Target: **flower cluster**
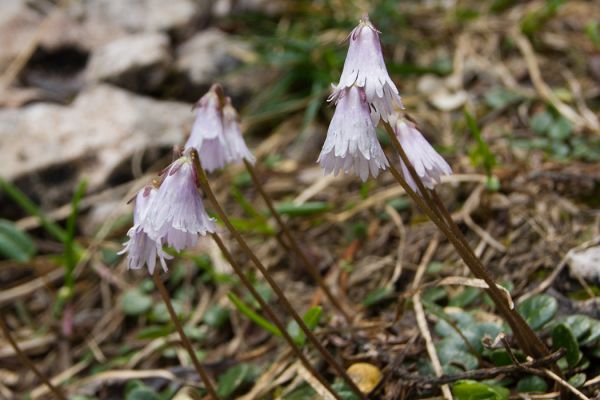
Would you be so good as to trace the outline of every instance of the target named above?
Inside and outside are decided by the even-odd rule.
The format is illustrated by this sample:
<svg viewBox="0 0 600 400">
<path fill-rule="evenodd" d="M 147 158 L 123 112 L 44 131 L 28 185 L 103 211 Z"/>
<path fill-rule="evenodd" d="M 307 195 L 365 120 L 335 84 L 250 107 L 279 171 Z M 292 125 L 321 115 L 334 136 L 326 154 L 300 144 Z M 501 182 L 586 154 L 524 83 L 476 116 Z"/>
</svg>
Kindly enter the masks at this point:
<svg viewBox="0 0 600 400">
<path fill-rule="evenodd" d="M 157 256 L 164 271 L 168 270 L 165 260 L 172 258 L 164 252 L 163 246 L 169 246 L 178 251 L 195 246 L 199 235 L 215 232 L 215 224 L 206 212 L 197 187 L 197 180 L 192 161 L 189 155 L 183 155 L 172 163 L 162 174 L 159 187 L 149 186 L 141 190 L 136 196 L 134 208 L 134 225 L 128 232 L 129 239 L 121 253 L 128 253 L 128 268 L 133 269 L 139 269 L 146 264 L 150 273 L 154 272 Z"/>
<path fill-rule="evenodd" d="M 335 112 L 328 129 L 326 140 L 317 161 L 321 166 L 326 174 L 332 173 L 336 175 L 341 171 L 348 173 L 352 171 L 364 181 L 370 176 L 375 177 L 389 166 L 388 161 L 377 138 L 375 129 L 380 120 L 393 130 L 417 173 L 426 187 L 433 188 L 443 176 L 451 173 L 450 167 L 429 144 L 413 123 L 405 119 L 402 114 L 403 107 L 398 90 L 388 74 L 383 57 L 378 32 L 367 17 L 363 17 L 349 36 L 349 48 L 340 79 L 328 100 L 336 104 Z M 407 182 L 416 191 L 417 187 L 406 166 L 401 161 L 402 171 Z"/>
<path fill-rule="evenodd" d="M 244 159 L 251 163 L 255 163 L 255 159 L 249 150 L 242 136 L 237 112 L 231 104 L 231 99 L 224 96 L 223 91 L 220 85 L 216 84 L 195 104 L 196 117 L 191 134 L 185 145 L 185 149 L 195 149 L 198 153 L 204 168 L 209 172 L 223 168 L 226 164 L 240 162 Z"/>
<path fill-rule="evenodd" d="M 229 98 L 224 96 L 221 87 L 215 84 L 195 105 L 196 115 L 191 134 L 185 145 L 183 154 L 163 171 L 155 185 L 146 187 L 136 195 L 134 210 L 134 225 L 128 232 L 129 239 L 120 254 L 128 253 L 128 268 L 137 269 L 147 265 L 149 272 L 153 274 L 158 257 L 163 270 L 167 269 L 166 260 L 171 258 L 162 248 L 167 245 L 178 251 L 195 247 L 199 236 L 215 232 L 215 222 L 206 213 L 197 184 L 197 178 L 191 155 L 192 149 L 198 153 L 203 167 L 208 171 L 223 168 L 227 163 L 239 162 L 244 159 L 251 163 L 255 161 L 242 136 L 238 115 Z"/>
</svg>

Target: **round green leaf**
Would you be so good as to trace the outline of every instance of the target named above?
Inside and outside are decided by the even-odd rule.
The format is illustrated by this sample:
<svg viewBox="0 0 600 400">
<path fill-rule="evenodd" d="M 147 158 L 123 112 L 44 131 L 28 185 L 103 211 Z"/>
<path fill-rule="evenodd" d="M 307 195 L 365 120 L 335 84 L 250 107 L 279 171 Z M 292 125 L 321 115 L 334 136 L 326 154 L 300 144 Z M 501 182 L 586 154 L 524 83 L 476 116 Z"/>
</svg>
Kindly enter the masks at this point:
<svg viewBox="0 0 600 400">
<path fill-rule="evenodd" d="M 124 313 L 131 316 L 137 316 L 146 313 L 151 307 L 153 303 L 152 298 L 137 288 L 126 291 L 121 300 L 121 307 Z"/>
<path fill-rule="evenodd" d="M 581 387 L 586 381 L 587 377 L 585 373 L 578 373 L 574 375 L 568 380 L 568 383 L 577 388 Z"/>
<path fill-rule="evenodd" d="M 585 315 L 571 315 L 565 319 L 565 323 L 571 330 L 576 339 L 580 340 L 590 331 L 591 325 L 591 319 Z"/>
<path fill-rule="evenodd" d="M 217 304 L 215 304 L 208 309 L 203 317 L 203 321 L 208 325 L 215 328 L 218 328 L 222 326 L 229 320 L 230 314 L 230 310 Z"/>
<path fill-rule="evenodd" d="M 538 392 L 542 393 L 547 392 L 548 386 L 545 380 L 538 376 L 534 375 L 530 375 L 520 379 L 517 384 L 516 389 L 519 392 L 523 393 L 534 392 Z"/>
<path fill-rule="evenodd" d="M 570 328 L 566 324 L 562 323 L 553 328 L 552 335 L 553 348 L 557 350 L 564 347 L 567 351 L 565 357 L 569 366 L 572 367 L 576 365 L 581 359 L 582 355 L 579 349 L 578 343 Z"/>
<path fill-rule="evenodd" d="M 517 306 L 517 310 L 521 314 L 533 330 L 538 330 L 555 316 L 558 308 L 558 304 L 555 298 L 545 294 L 541 294 L 530 298 L 529 298 Z"/>
</svg>

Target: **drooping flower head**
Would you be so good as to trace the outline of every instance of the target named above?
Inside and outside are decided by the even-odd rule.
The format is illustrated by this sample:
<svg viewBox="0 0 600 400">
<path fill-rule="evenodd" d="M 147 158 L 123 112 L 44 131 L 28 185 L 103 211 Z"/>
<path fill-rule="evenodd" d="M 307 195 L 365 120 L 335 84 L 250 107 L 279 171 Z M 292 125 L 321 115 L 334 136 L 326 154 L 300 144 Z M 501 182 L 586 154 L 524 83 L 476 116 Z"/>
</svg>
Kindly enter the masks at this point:
<svg viewBox="0 0 600 400">
<path fill-rule="evenodd" d="M 425 187 L 432 189 L 440 182 L 442 177 L 451 174 L 452 170 L 448 164 L 436 151 L 423 136 L 413 123 L 399 116 L 396 116 L 390 119 L 395 133 L 402 147 L 413 167 L 416 173 L 421 179 Z M 404 162 L 400 160 L 403 174 L 405 179 L 412 189 L 418 192 L 418 188 L 407 168 Z"/>
<path fill-rule="evenodd" d="M 214 84 L 210 89 L 195 105 L 196 115 L 191 134 L 184 147 L 185 150 L 193 148 L 197 151 L 202 162 L 203 168 L 210 172 L 217 169 L 224 167 L 227 162 L 227 144 L 224 136 L 223 113 L 223 92 L 220 85 Z"/>
<path fill-rule="evenodd" d="M 349 36 L 349 47 L 340 80 L 329 99 L 336 100 L 343 94 L 344 90 L 354 85 L 364 89 L 367 101 L 374 110 L 375 124 L 379 116 L 386 121 L 394 108 L 403 108 L 397 88 L 388 73 L 384 61 L 379 37 L 379 33 L 369 20 L 365 15 Z"/>
<path fill-rule="evenodd" d="M 141 224 L 144 220 L 149 207 L 157 192 L 156 188 L 152 186 L 148 186 L 139 191 L 135 199 L 134 210 L 134 225 L 127 233 L 129 240 L 124 244 L 124 248 L 118 254 L 128 253 L 128 269 L 140 269 L 146 264 L 151 275 L 154 271 L 157 256 L 165 272 L 167 269 L 165 259 L 173 258 L 163 251 L 161 242 L 151 239 L 143 229 Z"/>
<path fill-rule="evenodd" d="M 329 126 L 325 143 L 317 161 L 321 166 L 326 174 L 331 173 L 336 175 L 341 171 L 347 173 L 353 170 L 364 182 L 370 176 L 377 177 L 380 170 L 386 170 L 388 162 L 377 138 L 375 128 L 371 116 L 364 89 L 356 86 L 351 86 L 343 91 L 338 97 L 335 113 Z"/>
<path fill-rule="evenodd" d="M 227 145 L 227 163 L 236 163 L 240 162 L 244 159 L 254 165 L 255 158 L 248 148 L 245 142 L 241 131 L 238 114 L 234 107 L 232 106 L 230 97 L 225 97 L 225 105 L 223 109 L 223 118 L 224 134 Z"/>
<path fill-rule="evenodd" d="M 172 163 L 164 172 L 162 182 L 153 201 L 148 208 L 142 226 L 144 230 L 155 241 L 167 244 L 179 251 L 183 249 L 193 247 L 196 243 L 199 235 L 204 235 L 215 232 L 215 224 L 206 212 L 197 185 L 196 174 L 190 156 L 184 155 Z"/>
</svg>

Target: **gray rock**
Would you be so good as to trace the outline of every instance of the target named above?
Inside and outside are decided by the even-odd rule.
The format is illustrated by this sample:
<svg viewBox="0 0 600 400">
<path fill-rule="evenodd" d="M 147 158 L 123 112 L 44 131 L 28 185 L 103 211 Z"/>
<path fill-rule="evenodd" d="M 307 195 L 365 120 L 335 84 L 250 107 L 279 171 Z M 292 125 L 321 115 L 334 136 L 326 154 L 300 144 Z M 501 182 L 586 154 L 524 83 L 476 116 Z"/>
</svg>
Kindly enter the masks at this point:
<svg viewBox="0 0 600 400">
<path fill-rule="evenodd" d="M 239 58 L 235 55 L 237 50 L 244 48 L 243 44 L 230 38 L 228 35 L 215 28 L 211 28 L 197 34 L 179 46 L 176 51 L 176 70 L 186 75 L 190 82 L 194 85 L 202 87 L 208 87 L 218 78 L 240 64 Z"/>
<path fill-rule="evenodd" d="M 190 26 L 204 7 L 208 6 L 208 0 L 92 0 L 84 0 L 84 6 L 86 18 L 107 21 L 131 32 L 147 31 L 151 32 L 162 31 L 176 31 L 184 29 Z"/>
<path fill-rule="evenodd" d="M 2 151 L 2 168 L 0 172 L 2 178 L 20 183 L 47 207 L 60 205 L 68 199 L 77 181 L 85 176 L 91 190 L 99 189 L 123 164 L 130 170 L 128 160 L 136 153 L 158 148 L 167 149 L 183 141 L 193 118 L 190 104 L 166 101 L 158 101 L 107 85 L 99 85 L 83 90 L 70 106 L 39 103 L 14 110 L 0 110 L 0 147 Z"/>
<path fill-rule="evenodd" d="M 2 0 L 2 12 L 0 12 L 0 70 L 5 71 L 8 66 L 34 39 L 36 35 L 36 31 L 42 19 L 40 15 L 28 8 L 23 0 Z"/>
<path fill-rule="evenodd" d="M 112 42 L 94 52 L 88 64 L 86 74 L 87 80 L 94 82 L 98 81 L 109 82 L 136 91 L 151 91 L 156 89 L 162 84 L 171 63 L 171 57 L 169 51 L 169 39 L 165 33 L 141 33 L 123 37 Z"/>
</svg>

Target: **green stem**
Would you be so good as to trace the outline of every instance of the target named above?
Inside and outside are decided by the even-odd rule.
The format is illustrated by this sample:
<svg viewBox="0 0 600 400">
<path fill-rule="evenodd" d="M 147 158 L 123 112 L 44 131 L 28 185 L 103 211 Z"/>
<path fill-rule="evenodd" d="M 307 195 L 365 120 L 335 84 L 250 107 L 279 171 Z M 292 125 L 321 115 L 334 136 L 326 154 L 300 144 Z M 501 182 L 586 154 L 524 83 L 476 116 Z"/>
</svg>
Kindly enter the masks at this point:
<svg viewBox="0 0 600 400">
<path fill-rule="evenodd" d="M 330 302 L 343 316 L 348 324 L 352 324 L 352 319 L 340 303 L 333 294 L 323 279 L 316 267 L 309 261 L 307 256 L 302 250 L 298 242 L 277 211 L 270 196 L 266 193 L 253 165 L 244 159 L 244 163 L 256 187 L 271 213 L 280 227 L 283 233 L 286 237 L 292 249 L 300 258 L 305 268 L 317 283 Z M 285 245 L 280 236 L 277 235 L 276 238 L 285 249 Z"/>
<path fill-rule="evenodd" d="M 0 328 L 11 346 L 22 363 L 26 366 L 36 375 L 39 380 L 43 382 L 54 395 L 58 399 L 63 400 L 67 400 L 67 397 L 44 376 L 37 368 L 34 364 L 25 353 L 23 353 L 9 331 L 9 329 L 4 320 L 4 317 L 0 317 Z"/>
<path fill-rule="evenodd" d="M 208 374 L 199 361 L 194 350 L 190 340 L 186 335 L 170 300 L 170 296 L 160 277 L 157 269 L 152 275 L 155 283 L 166 306 L 171 319 L 175 326 L 184 347 L 190 356 L 193 364 L 197 372 L 204 384 L 210 396 L 215 400 L 219 400 L 220 398 Z"/>
<path fill-rule="evenodd" d="M 290 346 L 293 351 L 300 360 L 304 366 L 336 399 L 341 400 L 339 396 L 326 380 L 323 377 L 309 362 L 287 331 L 282 321 L 276 315 L 274 311 L 266 301 L 262 297 L 246 276 L 238 263 L 236 262 L 220 237 L 217 233 L 212 233 L 212 237 L 217 244 L 221 251 L 236 273 L 244 285 L 258 302 L 271 321 L 278 329 L 281 334 Z"/>
<path fill-rule="evenodd" d="M 198 156 L 197 152 L 193 150 L 190 156 L 193 161 L 199 183 L 220 218 L 235 239 L 243 250 L 249 257 L 278 297 L 283 306 L 296 322 L 312 344 L 346 383 L 361 399 L 366 400 L 365 396 L 348 375 L 344 369 L 325 348 L 315 336 L 292 306 L 280 287 L 272 278 L 262 263 L 250 248 L 241 235 L 231 223 L 215 196 L 211 188 Z"/>
</svg>

